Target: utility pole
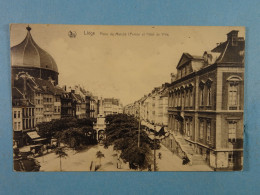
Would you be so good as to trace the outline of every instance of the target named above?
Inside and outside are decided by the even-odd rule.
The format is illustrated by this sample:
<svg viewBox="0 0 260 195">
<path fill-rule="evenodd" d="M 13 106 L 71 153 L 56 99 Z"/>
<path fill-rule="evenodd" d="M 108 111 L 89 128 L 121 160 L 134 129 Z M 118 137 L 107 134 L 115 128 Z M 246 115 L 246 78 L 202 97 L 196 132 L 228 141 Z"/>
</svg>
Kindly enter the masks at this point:
<svg viewBox="0 0 260 195">
<path fill-rule="evenodd" d="M 156 142 L 155 135 L 156 129 L 156 125 L 154 125 L 154 173 L 156 170 Z"/>
<path fill-rule="evenodd" d="M 140 146 L 140 136 L 141 122 L 141 113 L 140 112 L 141 108 L 140 110 L 141 104 L 139 101 L 139 121 L 138 134 L 138 149 Z"/>
</svg>

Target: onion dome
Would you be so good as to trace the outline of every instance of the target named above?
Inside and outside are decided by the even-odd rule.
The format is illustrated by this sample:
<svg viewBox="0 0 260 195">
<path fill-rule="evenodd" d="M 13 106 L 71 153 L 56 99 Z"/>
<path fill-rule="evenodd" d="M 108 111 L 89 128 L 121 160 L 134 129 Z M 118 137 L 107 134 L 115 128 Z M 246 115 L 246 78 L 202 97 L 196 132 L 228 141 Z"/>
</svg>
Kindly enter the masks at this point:
<svg viewBox="0 0 260 195">
<path fill-rule="evenodd" d="M 54 71 L 58 73 L 58 70 L 57 65 L 55 61 L 51 55 L 37 45 L 35 41 L 34 41 L 30 32 L 31 28 L 29 26 L 25 29 L 27 29 L 27 35 L 23 41 L 19 44 L 15 46 L 11 47 L 11 64 L 13 67 L 17 67 L 36 68 L 45 69 Z"/>
</svg>

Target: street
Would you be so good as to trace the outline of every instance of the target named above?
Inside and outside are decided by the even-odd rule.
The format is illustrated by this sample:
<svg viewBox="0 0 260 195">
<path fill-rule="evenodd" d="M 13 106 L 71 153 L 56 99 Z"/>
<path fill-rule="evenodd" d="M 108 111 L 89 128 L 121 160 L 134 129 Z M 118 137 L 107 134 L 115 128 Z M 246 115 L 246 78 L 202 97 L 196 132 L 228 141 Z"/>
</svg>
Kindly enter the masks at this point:
<svg viewBox="0 0 260 195">
<path fill-rule="evenodd" d="M 73 150 L 69 149 L 66 151 L 68 155 L 66 158 L 62 158 L 62 171 L 90 171 L 91 166 L 99 165 L 100 159 L 96 158 L 96 154 L 99 150 L 104 154 L 104 158 L 101 158 L 101 167 L 96 171 L 135 171 L 130 169 L 127 163 L 123 163 L 122 160 L 118 161 L 117 156 L 117 152 L 113 150 L 113 148 L 111 145 L 107 150 L 101 145 L 95 145 L 83 150 L 84 151 L 77 152 Z M 156 164 L 157 162 L 157 171 L 211 171 L 213 170 L 206 165 L 192 165 L 194 166 L 186 165 L 182 165 L 182 159 L 181 159 L 170 151 L 165 147 L 162 144 L 160 149 L 156 151 L 157 155 Z M 41 167 L 39 171 L 60 171 L 60 160 L 56 154 L 52 152 L 43 156 L 35 158 L 40 162 Z M 159 153 L 161 153 L 161 159 L 157 158 Z M 120 164 L 122 168 L 117 168 L 118 164 Z"/>
</svg>

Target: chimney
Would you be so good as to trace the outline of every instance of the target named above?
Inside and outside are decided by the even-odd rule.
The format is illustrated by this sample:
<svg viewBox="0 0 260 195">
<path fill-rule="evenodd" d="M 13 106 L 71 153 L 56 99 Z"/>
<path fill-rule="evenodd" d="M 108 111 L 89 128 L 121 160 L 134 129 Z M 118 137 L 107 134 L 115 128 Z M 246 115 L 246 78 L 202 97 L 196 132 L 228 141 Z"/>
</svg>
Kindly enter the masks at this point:
<svg viewBox="0 0 260 195">
<path fill-rule="evenodd" d="M 227 35 L 227 38 L 228 40 L 233 37 L 238 37 L 238 32 L 240 31 L 236 30 L 234 30 L 230 31 Z"/>
<path fill-rule="evenodd" d="M 238 32 L 240 31 L 236 30 L 233 30 L 227 34 L 227 41 L 229 41 L 230 42 L 232 46 L 237 46 L 238 36 Z"/>
</svg>

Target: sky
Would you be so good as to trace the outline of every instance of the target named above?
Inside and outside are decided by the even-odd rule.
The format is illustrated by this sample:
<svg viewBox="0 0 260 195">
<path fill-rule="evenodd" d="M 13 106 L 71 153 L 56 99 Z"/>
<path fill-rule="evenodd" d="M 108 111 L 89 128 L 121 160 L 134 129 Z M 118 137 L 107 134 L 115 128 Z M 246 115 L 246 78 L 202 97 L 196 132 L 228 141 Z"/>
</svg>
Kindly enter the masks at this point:
<svg viewBox="0 0 260 195">
<path fill-rule="evenodd" d="M 87 90 L 98 96 L 119 98 L 123 105 L 132 103 L 151 91 L 155 87 L 159 86 L 166 82 L 170 82 L 170 73 L 176 73 L 176 67 L 181 57 L 182 53 L 187 52 L 193 55 L 203 55 L 204 51 L 213 50 L 217 43 L 226 41 L 226 34 L 232 30 L 239 30 L 239 37 L 245 37 L 245 27 L 212 27 L 190 26 L 115 26 L 93 25 L 70 25 L 30 24 L 32 37 L 39 46 L 50 54 L 55 60 L 57 64 L 59 73 L 59 86 L 67 85 L 70 86 L 78 85 L 82 86 Z M 10 27 L 10 47 L 14 46 L 20 43 L 25 37 L 27 33 L 26 28 L 28 24 L 12 24 Z M 72 39 L 69 35 L 70 31 L 77 36 Z"/>
</svg>

